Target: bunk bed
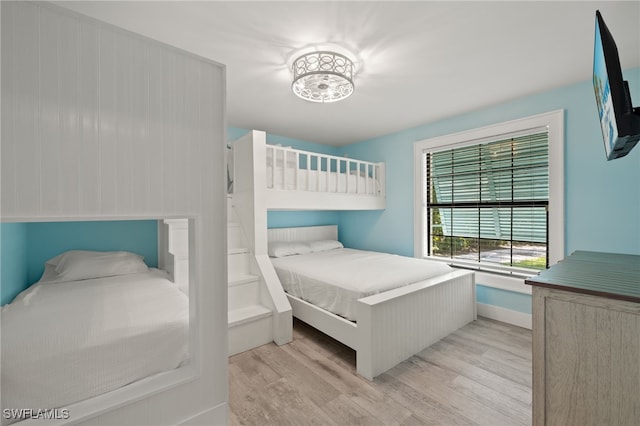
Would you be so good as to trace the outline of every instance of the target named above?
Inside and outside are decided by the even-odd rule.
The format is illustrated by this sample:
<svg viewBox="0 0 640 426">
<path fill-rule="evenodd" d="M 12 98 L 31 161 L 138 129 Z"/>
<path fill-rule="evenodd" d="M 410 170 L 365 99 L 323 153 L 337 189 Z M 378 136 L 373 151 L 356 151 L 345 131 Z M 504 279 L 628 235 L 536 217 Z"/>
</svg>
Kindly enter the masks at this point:
<svg viewBox="0 0 640 426">
<path fill-rule="evenodd" d="M 249 189 L 246 185 L 237 185 L 242 177 L 249 183 L 255 193 L 265 197 L 266 208 L 270 210 L 372 210 L 385 208 L 385 164 L 299 150 L 291 147 L 267 144 L 265 132 L 253 131 L 231 145 L 232 151 L 228 172 L 229 186 L 233 183 L 233 193 Z M 253 173 L 253 179 L 246 173 Z"/>
<path fill-rule="evenodd" d="M 10 303 L 2 307 L 2 400 L 4 408 L 28 410 L 12 412 L 12 418 L 3 417 L 2 425 L 39 415 L 43 410 L 66 409 L 72 405 L 177 368 L 188 361 L 189 299 L 175 278 L 163 270 L 148 267 L 139 255 L 124 251 L 114 252 L 71 250 L 46 261 L 41 279 L 23 291 Z M 57 413 L 71 416 L 67 410 Z"/>
<path fill-rule="evenodd" d="M 229 173 L 233 190 L 230 200 L 244 230 L 250 241 L 249 246 L 260 267 L 260 272 L 271 292 L 277 292 L 290 304 L 293 315 L 355 350 L 357 354 L 356 372 L 370 380 L 476 318 L 474 272 L 447 268 L 434 276 L 417 279 L 397 288 L 385 288 L 377 293 L 355 298 L 352 302 L 354 317 L 346 318 L 285 291 L 269 253 L 275 242 L 337 241 L 337 226 L 267 229 L 267 210 L 368 210 L 385 208 L 385 165 L 341 157 L 336 157 L 266 144 L 266 133 L 254 130 L 231 144 L 232 149 Z M 283 315 L 280 325 L 290 329 L 293 323 Z"/>
<path fill-rule="evenodd" d="M 454 269 L 438 262 L 379 253 L 343 249 L 337 238 L 337 225 L 326 226 L 268 229 L 269 248 L 273 263 L 293 310 L 293 316 L 309 324 L 355 350 L 357 373 L 370 380 L 432 344 L 476 318 L 474 273 L 470 271 Z M 375 275 L 383 272 L 393 272 L 385 280 Z M 366 290 L 354 290 L 356 281 Z M 358 264 L 351 267 L 345 263 L 354 259 Z M 382 271 L 387 265 L 394 270 Z"/>
</svg>

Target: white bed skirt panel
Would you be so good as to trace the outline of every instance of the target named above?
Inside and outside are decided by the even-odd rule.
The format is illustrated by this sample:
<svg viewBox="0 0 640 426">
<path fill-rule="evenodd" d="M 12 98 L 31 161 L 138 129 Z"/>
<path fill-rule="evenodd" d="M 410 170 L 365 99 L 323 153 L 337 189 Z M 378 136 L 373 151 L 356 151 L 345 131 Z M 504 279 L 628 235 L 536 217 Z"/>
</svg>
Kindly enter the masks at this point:
<svg viewBox="0 0 640 426">
<path fill-rule="evenodd" d="M 294 316 L 357 351 L 356 366 L 357 373 L 370 380 L 431 345 L 444 337 L 477 318 L 475 299 L 475 285 L 473 272 L 460 270 L 456 270 L 445 275 L 361 299 L 357 302 L 358 316 L 357 324 L 291 295 L 287 295 L 290 301 Z"/>
<path fill-rule="evenodd" d="M 357 350 L 357 369 L 359 374 L 371 379 L 431 345 L 464 325 L 476 319 L 475 300 L 475 286 L 472 272 L 465 271 L 456 271 L 443 276 L 400 288 L 393 291 L 360 299 L 358 303 L 358 325 L 360 339 Z"/>
</svg>

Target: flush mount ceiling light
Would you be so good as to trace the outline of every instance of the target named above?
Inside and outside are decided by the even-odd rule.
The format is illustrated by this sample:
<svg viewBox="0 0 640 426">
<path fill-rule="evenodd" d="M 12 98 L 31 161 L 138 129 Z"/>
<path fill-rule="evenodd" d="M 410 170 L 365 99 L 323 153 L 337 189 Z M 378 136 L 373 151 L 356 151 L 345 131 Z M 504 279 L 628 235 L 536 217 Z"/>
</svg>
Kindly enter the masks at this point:
<svg viewBox="0 0 640 426">
<path fill-rule="evenodd" d="M 293 77 L 292 90 L 298 96 L 307 101 L 323 103 L 337 102 L 350 96 L 354 90 L 353 78 L 355 69 L 353 61 L 343 54 L 331 51 L 315 51 L 298 56 L 292 63 Z"/>
</svg>

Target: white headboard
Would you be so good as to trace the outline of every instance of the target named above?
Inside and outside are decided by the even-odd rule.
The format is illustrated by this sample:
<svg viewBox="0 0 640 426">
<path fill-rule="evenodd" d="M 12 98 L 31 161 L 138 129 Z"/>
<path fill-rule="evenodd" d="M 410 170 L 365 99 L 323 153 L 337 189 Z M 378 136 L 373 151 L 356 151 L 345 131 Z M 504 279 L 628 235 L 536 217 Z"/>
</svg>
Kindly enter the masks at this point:
<svg viewBox="0 0 640 426">
<path fill-rule="evenodd" d="M 294 228 L 276 228 L 268 229 L 268 242 L 281 241 L 305 241 L 328 240 L 338 240 L 338 229 L 337 225 L 327 225 L 325 226 L 293 227 Z"/>
</svg>

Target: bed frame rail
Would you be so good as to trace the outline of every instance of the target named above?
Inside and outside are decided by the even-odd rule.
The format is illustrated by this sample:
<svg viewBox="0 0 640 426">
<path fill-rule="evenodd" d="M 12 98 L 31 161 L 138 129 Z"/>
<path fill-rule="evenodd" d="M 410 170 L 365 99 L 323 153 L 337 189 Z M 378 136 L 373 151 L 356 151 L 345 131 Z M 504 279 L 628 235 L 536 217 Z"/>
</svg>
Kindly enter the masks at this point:
<svg viewBox="0 0 640 426">
<path fill-rule="evenodd" d="M 314 188 L 321 188 L 321 180 L 325 180 L 324 192 L 337 193 L 350 193 L 368 195 L 384 195 L 384 163 L 375 163 L 330 155 L 311 152 L 274 145 L 266 145 L 267 162 L 271 161 L 271 184 L 266 186 L 269 190 L 274 188 L 276 170 L 280 169 L 283 173 L 288 169 L 293 169 L 295 175 L 293 191 L 312 191 L 311 184 L 311 175 L 316 179 Z M 364 178 L 351 180 L 347 179 L 344 187 L 340 187 L 338 178 L 331 181 L 331 177 L 340 174 L 354 175 Z M 305 171 L 308 177 L 305 187 L 299 186 L 298 174 Z M 312 175 L 312 171 L 324 172 Z"/>
<path fill-rule="evenodd" d="M 470 271 L 456 270 L 448 274 L 368 297 L 359 300 L 357 311 L 358 324 L 357 373 L 370 380 L 477 318 L 476 311 L 474 273 Z"/>
<path fill-rule="evenodd" d="M 266 132 L 254 130 L 230 144 L 232 151 L 228 155 L 228 159 L 233 162 L 228 165 L 228 188 L 233 191 L 234 200 L 250 196 L 252 201 L 247 203 L 239 201 L 237 205 L 252 204 L 254 210 L 260 209 L 275 210 L 380 210 L 386 208 L 385 179 L 385 163 L 376 163 L 294 149 L 289 147 L 266 144 Z M 263 228 L 256 222 L 256 230 Z"/>
</svg>

